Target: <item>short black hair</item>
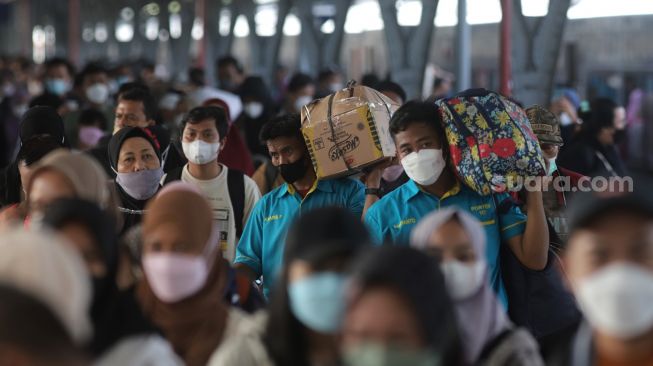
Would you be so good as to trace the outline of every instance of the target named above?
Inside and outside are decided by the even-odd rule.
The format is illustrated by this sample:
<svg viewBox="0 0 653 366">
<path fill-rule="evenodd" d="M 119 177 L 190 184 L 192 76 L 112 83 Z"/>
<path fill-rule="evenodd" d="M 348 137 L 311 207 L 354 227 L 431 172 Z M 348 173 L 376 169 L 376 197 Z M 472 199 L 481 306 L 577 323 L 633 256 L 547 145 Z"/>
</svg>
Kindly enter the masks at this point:
<svg viewBox="0 0 653 366">
<path fill-rule="evenodd" d="M 205 85 L 205 72 L 203 68 L 197 67 L 191 67 L 188 72 L 188 76 L 189 82 L 193 85 L 197 86 L 201 86 Z"/>
<path fill-rule="evenodd" d="M 141 102 L 143 105 L 144 113 L 147 119 L 154 119 L 155 117 L 156 110 L 153 99 L 150 93 L 148 88 L 138 83 L 126 83 L 131 85 L 123 90 L 118 92 L 118 96 L 117 98 L 118 102 L 121 100 Z"/>
<path fill-rule="evenodd" d="M 188 123 L 192 124 L 196 124 L 209 119 L 215 120 L 214 121 L 221 140 L 225 138 L 228 132 L 229 126 L 227 114 L 224 108 L 216 106 L 200 106 L 192 109 L 183 119 L 181 125 L 182 135 L 185 127 Z"/>
<path fill-rule="evenodd" d="M 300 115 L 296 113 L 292 113 L 276 117 L 265 124 L 261 129 L 259 137 L 261 144 L 265 145 L 267 141 L 282 137 L 295 137 L 302 141 L 303 141 L 303 136 L 301 130 L 301 120 Z"/>
<path fill-rule="evenodd" d="M 323 82 L 327 80 L 331 77 L 334 76 L 339 75 L 339 72 L 333 67 L 329 67 L 320 71 L 318 75 L 318 80 L 319 82 Z"/>
<path fill-rule="evenodd" d="M 377 84 L 375 88 L 376 89 L 380 92 L 386 91 L 390 91 L 398 95 L 402 100 L 402 102 L 405 102 L 407 97 L 406 94 L 405 90 L 398 84 L 389 80 L 385 80 Z"/>
<path fill-rule="evenodd" d="M 62 322 L 48 306 L 29 294 L 3 283 L 0 287 L 0 330 L 0 345 L 15 347 L 39 361 L 50 364 L 81 364 L 83 357 L 76 347 Z"/>
<path fill-rule="evenodd" d="M 83 83 L 84 79 L 90 75 L 98 74 L 102 73 L 107 74 L 107 70 L 104 66 L 99 63 L 97 63 L 91 62 L 93 63 L 88 63 L 81 71 L 79 75 L 80 79 L 80 82 Z"/>
<path fill-rule="evenodd" d="M 46 92 L 30 100 L 29 104 L 29 108 L 37 106 L 48 106 L 54 109 L 58 109 L 64 104 L 64 100 L 59 96 L 52 93 Z"/>
<path fill-rule="evenodd" d="M 44 64 L 44 68 L 46 71 L 49 69 L 60 66 L 64 66 L 67 70 L 71 78 L 75 75 L 75 69 L 73 65 L 67 59 L 59 57 L 57 57 L 46 60 Z"/>
<path fill-rule="evenodd" d="M 435 89 L 439 87 L 447 81 L 448 81 L 448 79 L 440 77 L 436 77 L 434 80 L 433 85 L 433 89 Z"/>
<path fill-rule="evenodd" d="M 390 132 L 393 138 L 400 132 L 405 131 L 412 123 L 424 123 L 433 128 L 436 132 L 440 140 L 443 152 L 448 157 L 448 142 L 446 138 L 445 130 L 443 125 L 442 118 L 436 105 L 428 102 L 414 100 L 406 103 L 395 112 L 390 121 Z"/>
<path fill-rule="evenodd" d="M 98 110 L 93 108 L 89 108 L 82 110 L 78 118 L 77 123 L 78 126 L 96 126 L 103 130 L 107 128 L 108 122 L 105 114 Z"/>
<path fill-rule="evenodd" d="M 375 88 L 380 81 L 379 77 L 376 74 L 372 73 L 368 73 L 364 75 L 363 76 L 361 80 L 361 84 L 368 87 Z"/>
<path fill-rule="evenodd" d="M 312 77 L 306 74 L 302 73 L 295 73 L 291 78 L 288 84 L 288 92 L 295 92 L 309 85 L 314 85 L 315 83 Z"/>
<path fill-rule="evenodd" d="M 24 162 L 27 167 L 37 162 L 46 155 L 51 152 L 62 147 L 60 141 L 58 141 L 51 136 L 47 135 L 39 135 L 29 139 L 22 144 L 18 153 L 16 161 L 19 162 Z"/>
<path fill-rule="evenodd" d="M 230 65 L 235 67 L 238 72 L 242 74 L 244 71 L 243 67 L 237 59 L 231 55 L 227 55 L 222 57 L 217 60 L 216 64 L 218 68 L 223 67 L 229 66 Z"/>
</svg>

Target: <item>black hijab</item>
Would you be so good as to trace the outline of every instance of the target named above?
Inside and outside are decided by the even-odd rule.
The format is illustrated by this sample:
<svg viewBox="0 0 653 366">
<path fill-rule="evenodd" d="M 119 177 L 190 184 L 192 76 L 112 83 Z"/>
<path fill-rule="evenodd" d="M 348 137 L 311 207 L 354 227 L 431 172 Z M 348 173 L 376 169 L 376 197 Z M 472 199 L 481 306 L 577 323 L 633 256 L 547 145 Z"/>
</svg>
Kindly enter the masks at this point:
<svg viewBox="0 0 653 366">
<path fill-rule="evenodd" d="M 117 287 L 116 281 L 118 269 L 119 254 L 118 239 L 114 230 L 115 226 L 113 219 L 109 216 L 94 203 L 78 199 L 61 199 L 56 201 L 46 209 L 42 222 L 56 230 L 64 228 L 68 224 L 79 224 L 86 228 L 99 248 L 102 255 L 102 259 L 107 270 L 104 277 L 92 277 L 93 289 L 93 297 L 90 312 L 91 318 L 94 328 L 94 336 L 87 348 L 94 356 L 99 356 L 121 340 L 131 335 L 153 333 L 155 329 L 144 317 L 131 292 L 121 292 Z"/>
<path fill-rule="evenodd" d="M 117 173 L 120 150 L 125 141 L 130 138 L 139 137 L 146 139 L 152 146 L 161 164 L 163 164 L 159 141 L 155 133 L 149 128 L 125 127 L 113 135 L 110 140 L 108 147 L 108 154 L 111 167 Z M 143 211 L 148 200 L 139 200 L 132 197 L 115 181 L 115 186 L 121 201 L 120 209 L 123 214 L 124 220 L 123 233 L 141 221 Z"/>
</svg>

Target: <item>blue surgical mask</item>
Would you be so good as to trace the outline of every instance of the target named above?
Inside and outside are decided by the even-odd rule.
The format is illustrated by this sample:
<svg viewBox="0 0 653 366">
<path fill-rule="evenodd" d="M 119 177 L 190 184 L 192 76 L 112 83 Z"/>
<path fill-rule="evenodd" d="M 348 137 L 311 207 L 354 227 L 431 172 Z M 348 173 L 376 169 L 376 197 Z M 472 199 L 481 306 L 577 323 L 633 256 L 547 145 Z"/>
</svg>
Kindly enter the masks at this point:
<svg viewBox="0 0 653 366">
<path fill-rule="evenodd" d="M 346 277 L 342 274 L 334 272 L 320 272 L 294 282 L 290 283 L 288 289 L 291 310 L 295 317 L 307 327 L 317 332 L 329 334 L 333 334 L 339 331 L 345 307 L 344 298 L 344 294 Z"/>
<path fill-rule="evenodd" d="M 441 361 L 437 353 L 429 350 L 415 350 L 372 343 L 363 343 L 363 344 L 351 347 L 345 350 L 343 356 L 345 366 L 402 366 L 406 365 L 417 366 L 434 366 L 441 365 Z"/>
<path fill-rule="evenodd" d="M 70 89 L 70 83 L 63 79 L 55 78 L 45 80 L 45 86 L 47 91 L 58 96 L 62 96 L 67 93 Z"/>
<path fill-rule="evenodd" d="M 548 176 L 552 176 L 553 174 L 557 169 L 556 158 L 554 157 L 555 158 L 550 158 L 548 159 L 549 167 L 549 171 L 547 172 Z"/>
<path fill-rule="evenodd" d="M 146 200 L 152 197 L 159 190 L 159 183 L 164 174 L 163 169 L 161 167 L 151 170 L 143 170 L 135 172 L 123 173 L 118 172 L 117 174 L 116 181 L 125 192 L 134 199 L 141 200 Z"/>
</svg>

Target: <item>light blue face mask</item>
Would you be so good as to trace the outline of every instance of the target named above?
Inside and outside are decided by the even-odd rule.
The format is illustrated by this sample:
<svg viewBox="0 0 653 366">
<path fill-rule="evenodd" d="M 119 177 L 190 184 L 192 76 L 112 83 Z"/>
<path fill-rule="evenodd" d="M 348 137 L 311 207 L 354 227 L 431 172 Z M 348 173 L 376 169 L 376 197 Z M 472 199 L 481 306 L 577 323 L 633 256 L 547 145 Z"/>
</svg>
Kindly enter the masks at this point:
<svg viewBox="0 0 653 366">
<path fill-rule="evenodd" d="M 70 84 L 63 79 L 55 78 L 53 79 L 47 79 L 45 82 L 45 86 L 47 91 L 58 96 L 61 96 L 67 93 L 70 89 Z"/>
<path fill-rule="evenodd" d="M 548 158 L 549 167 L 549 171 L 547 172 L 548 176 L 552 176 L 553 174 L 557 169 L 556 158 L 550 158 L 549 160 Z"/>
<path fill-rule="evenodd" d="M 340 328 L 345 306 L 344 295 L 346 277 L 342 274 L 334 272 L 320 272 L 294 282 L 290 283 L 288 289 L 291 310 L 295 317 L 302 323 L 309 328 L 320 333 L 333 334 L 337 332 Z"/>
<path fill-rule="evenodd" d="M 345 350 L 343 357 L 345 366 L 402 366 L 406 365 L 417 366 L 437 366 L 441 365 L 441 361 L 436 352 L 425 350 L 413 350 L 392 346 L 388 346 L 372 343 L 366 343 Z"/>
</svg>

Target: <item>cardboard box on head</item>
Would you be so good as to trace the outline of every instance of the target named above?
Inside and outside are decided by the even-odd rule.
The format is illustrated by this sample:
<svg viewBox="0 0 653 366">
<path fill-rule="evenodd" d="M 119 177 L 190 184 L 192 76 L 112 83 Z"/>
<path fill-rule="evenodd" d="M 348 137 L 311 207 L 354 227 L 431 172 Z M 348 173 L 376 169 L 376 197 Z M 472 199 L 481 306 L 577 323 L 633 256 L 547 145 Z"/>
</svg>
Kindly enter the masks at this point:
<svg viewBox="0 0 653 366">
<path fill-rule="evenodd" d="M 356 174 L 368 167 L 396 155 L 395 145 L 389 131 L 389 121 L 399 105 L 376 90 L 362 86 L 354 86 L 350 84 L 347 88 L 304 106 L 301 112 L 302 132 L 318 179 L 334 178 Z"/>
</svg>

